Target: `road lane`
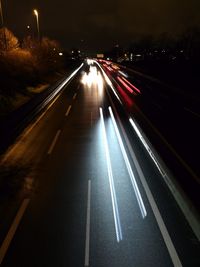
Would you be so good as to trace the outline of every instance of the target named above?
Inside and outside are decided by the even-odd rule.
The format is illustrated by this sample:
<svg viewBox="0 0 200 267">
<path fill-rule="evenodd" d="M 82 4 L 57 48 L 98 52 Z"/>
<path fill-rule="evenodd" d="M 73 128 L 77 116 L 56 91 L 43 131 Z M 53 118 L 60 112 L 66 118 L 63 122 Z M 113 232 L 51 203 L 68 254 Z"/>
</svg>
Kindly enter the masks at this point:
<svg viewBox="0 0 200 267">
<path fill-rule="evenodd" d="M 86 233 L 85 250 L 85 266 L 89 266 L 90 252 L 90 225 L 91 203 L 91 180 L 88 180 L 88 191 L 87 208 L 87 214 L 86 229 Z"/>
<path fill-rule="evenodd" d="M 27 128 L 14 145 L 4 156 L 5 159 L 0 169 L 1 173 L 1 180 L 0 217 L 0 224 L 1 228 L 0 237 L 1 244 L 11 224 L 24 197 L 29 197 L 33 192 L 37 186 L 37 180 L 35 177 L 39 163 L 47 154 L 48 149 L 55 135 L 57 130 L 63 123 L 64 118 L 59 115 L 64 113 L 66 106 L 72 102 L 72 98 L 74 94 L 74 88 L 80 81 L 74 80 L 68 88 L 63 93 L 63 98 L 56 97 L 47 109 L 44 116 L 40 117 Z M 30 178 L 33 182 L 30 187 L 29 183 Z"/>
<path fill-rule="evenodd" d="M 50 147 L 49 148 L 48 152 L 47 152 L 49 156 L 51 153 L 52 153 L 58 139 L 61 132 L 61 130 L 59 129 L 56 134 L 52 142 Z"/>
<path fill-rule="evenodd" d="M 71 110 L 72 106 L 73 105 L 70 105 L 67 110 L 65 114 L 65 116 L 68 116 Z"/>
<path fill-rule="evenodd" d="M 128 173 L 117 139 L 111 118 L 107 118 L 107 128 L 106 126 L 108 137 L 109 149 L 111 156 L 111 160 L 113 168 L 113 174 L 116 191 L 116 197 L 118 201 L 119 211 L 119 215 L 121 223 L 123 238 L 118 246 L 117 243 L 118 239 L 111 245 L 113 239 L 104 241 L 101 235 L 107 232 L 106 230 L 99 232 L 100 238 L 96 233 L 95 236 L 94 247 L 93 249 L 95 257 L 91 259 L 93 261 L 93 265 L 98 266 L 109 266 L 109 262 L 112 258 L 113 266 L 129 266 L 131 262 L 137 266 L 145 266 L 148 261 L 148 266 L 154 266 L 158 261 L 161 266 L 172 266 L 168 256 L 168 254 L 161 238 L 154 218 L 151 213 L 143 220 L 141 214 L 135 193 L 130 182 Z M 96 214 L 98 210 L 102 210 L 101 206 L 103 198 L 99 204 L 99 206 L 94 209 Z M 146 255 L 145 260 L 141 254 L 143 250 L 146 251 Z M 102 221 L 103 214 L 98 216 L 98 220 Z M 142 251 L 138 251 L 136 247 L 143 247 Z M 101 196 L 102 194 L 102 190 L 97 193 Z M 154 253 L 159 249 L 159 255 Z M 151 228 L 153 224 L 156 228 L 155 229 Z M 146 203 L 146 199 L 143 193 L 143 195 Z M 133 251 L 137 251 L 137 253 L 133 253 Z M 99 261 L 95 261 L 97 257 Z M 146 245 L 149 249 L 146 250 Z M 148 210 L 150 210 L 148 203 Z M 100 223 L 102 230 L 102 223 Z M 102 188 L 103 184 L 99 187 Z M 112 246 L 112 250 L 110 246 Z"/>
<path fill-rule="evenodd" d="M 120 148 L 117 137 L 108 108 L 110 104 L 98 75 L 93 68 L 91 77 L 79 87 L 79 76 L 62 95 L 45 117 L 35 128 L 35 134 L 28 136 L 33 142 L 28 142 L 29 148 L 24 156 L 28 158 L 29 152 L 34 147 L 36 138 L 44 136 L 37 146 L 45 145 L 45 151 L 38 162 L 35 170 L 34 177 L 37 181 L 37 186 L 32 195 L 30 203 L 2 265 L 11 267 L 36 266 L 83 266 L 84 264 L 92 266 L 125 266 L 173 266 L 166 247 L 145 193 L 137 173 L 135 174 L 139 189 L 147 211 L 147 215 L 143 220 L 139 207 Z M 110 191 L 105 152 L 102 136 L 102 128 L 99 111 L 100 106 L 104 112 L 105 128 L 107 135 L 113 173 L 113 180 L 116 190 L 116 195 L 119 205 L 119 215 L 121 219 L 123 239 L 117 243 L 112 207 L 112 201 Z M 140 163 L 145 169 L 145 175 L 150 174 L 159 180 L 159 174 L 139 145 L 137 151 L 142 159 Z M 196 266 L 197 260 L 190 250 L 192 246 L 186 244 L 189 238 L 185 237 L 184 252 L 188 250 L 185 256 L 190 259 L 191 254 L 195 261 L 183 266 Z M 46 154 L 59 128 L 61 131 L 50 157 Z M 166 202 L 170 200 L 171 206 L 176 205 L 165 187 L 162 192 Z M 71 105 L 74 93 L 78 93 L 69 116 L 65 116 L 67 106 Z M 175 229 L 176 223 L 172 218 L 178 210 L 175 206 L 172 215 L 168 212 L 171 222 Z M 133 136 L 132 140 L 134 145 L 138 146 L 137 137 Z M 88 244 L 88 236 L 90 232 L 90 246 Z M 134 165 L 129 157 L 131 165 L 134 171 Z M 90 231 L 88 227 L 89 218 L 90 216 Z M 182 261 L 182 254 L 180 248 L 179 252 Z M 35 152 L 35 158 L 39 155 Z M 145 164 L 141 163 L 145 158 Z M 157 187 L 155 194 L 159 191 Z"/>
<path fill-rule="evenodd" d="M 116 235 L 117 241 L 118 242 L 122 241 L 123 238 L 122 233 L 121 226 L 121 222 L 119 213 L 118 202 L 117 200 L 115 187 L 114 183 L 113 174 L 110 156 L 110 152 L 109 152 L 107 136 L 105 126 L 104 117 L 103 112 L 101 106 L 100 108 L 100 112 L 102 128 L 102 133 L 104 141 L 105 148 L 108 173 L 109 181 L 111 196 L 113 210 L 113 214 L 114 218 Z"/>
<path fill-rule="evenodd" d="M 1 265 L 9 247 L 20 223 L 21 219 L 22 219 L 27 207 L 29 203 L 30 199 L 24 199 L 24 200 L 21 205 L 13 222 L 0 248 L 0 265 Z"/>
<path fill-rule="evenodd" d="M 162 135 L 175 149 L 179 155 L 180 158 L 193 168 L 196 173 L 196 176 L 199 176 L 199 164 L 195 157 L 190 156 L 195 150 L 198 154 L 199 146 L 198 138 L 200 133 L 198 127 L 195 126 L 199 124 L 198 118 L 199 108 L 199 103 L 200 99 L 197 97 L 195 98 L 191 93 L 168 86 L 156 80 L 126 68 L 118 65 L 120 69 L 125 71 L 127 76 L 126 78 L 122 75 L 123 71 L 119 71 L 115 70 L 111 71 L 106 71 L 116 80 L 121 79 L 128 79 L 127 84 L 121 86 L 124 87 L 128 85 L 130 90 L 134 86 L 140 90 L 141 94 L 133 98 L 135 103 L 136 103 L 145 115 L 159 130 Z M 192 113 L 186 112 L 185 105 L 191 110 L 197 110 L 192 114 L 195 116 L 191 117 Z M 133 108 L 132 112 L 134 115 L 134 107 Z M 111 64 L 108 61 L 107 64 Z M 173 132 L 172 129 L 176 129 Z"/>
<path fill-rule="evenodd" d="M 151 80 L 143 77 L 133 75 L 127 72 L 127 78 L 141 90 L 142 94 L 134 97 L 127 93 L 125 88 L 116 84 L 117 72 L 106 72 L 116 86 L 116 93 L 119 93 L 122 101 L 129 115 L 139 124 L 149 141 L 156 149 L 152 155 L 152 145 L 151 146 L 151 156 L 157 166 L 161 169 L 158 165 L 154 153 L 164 167 L 166 169 L 165 165 L 167 164 L 170 171 L 165 171 L 164 178 L 182 209 L 185 215 L 199 237 L 200 231 L 196 221 L 199 220 L 198 210 L 200 209 L 199 203 L 199 193 L 200 187 L 198 171 L 195 171 L 199 168 L 198 159 L 193 153 L 198 154 L 199 148 L 199 127 L 196 127 L 199 123 L 198 117 L 191 114 L 184 109 L 185 103 L 190 102 L 191 98 L 185 99 L 181 92 L 173 91 L 160 83 Z M 198 103 L 198 99 L 194 100 Z M 178 190 L 178 194 L 175 192 Z"/>
<path fill-rule="evenodd" d="M 122 139 L 120 135 L 118 127 L 111 107 L 109 107 L 109 111 L 111 116 L 113 125 L 114 125 L 115 131 L 118 140 L 119 146 L 120 144 L 121 151 L 123 155 L 124 160 L 126 164 L 127 169 L 132 183 L 135 194 L 137 198 L 138 203 L 141 211 L 142 217 L 144 218 L 147 216 L 147 212 L 142 199 L 141 196 L 139 189 L 134 176 L 133 171 L 130 164 L 127 154 L 124 147 Z"/>
</svg>

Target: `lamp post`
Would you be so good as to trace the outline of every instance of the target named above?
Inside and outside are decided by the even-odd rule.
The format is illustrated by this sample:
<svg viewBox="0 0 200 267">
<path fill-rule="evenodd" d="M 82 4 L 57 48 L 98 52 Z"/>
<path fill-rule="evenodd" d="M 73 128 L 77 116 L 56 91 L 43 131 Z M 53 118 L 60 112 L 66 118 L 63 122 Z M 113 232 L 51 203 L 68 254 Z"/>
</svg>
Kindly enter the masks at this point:
<svg viewBox="0 0 200 267">
<path fill-rule="evenodd" d="M 7 50 L 7 44 L 6 35 L 6 31 L 4 26 L 4 22 L 3 11 L 2 4 L 1 0 L 0 1 L 0 9 L 1 21 L 1 25 L 3 30 L 4 40 L 5 46 L 5 50 Z"/>
<path fill-rule="evenodd" d="M 1 22 L 3 28 L 4 25 L 3 12 L 1 0 L 0 1 L 0 8 L 1 18 Z"/>
<path fill-rule="evenodd" d="M 38 36 L 38 40 L 40 43 L 40 31 L 39 18 L 39 14 L 37 10 L 35 8 L 34 11 L 33 10 L 35 17 L 36 15 L 37 28 Z"/>
</svg>

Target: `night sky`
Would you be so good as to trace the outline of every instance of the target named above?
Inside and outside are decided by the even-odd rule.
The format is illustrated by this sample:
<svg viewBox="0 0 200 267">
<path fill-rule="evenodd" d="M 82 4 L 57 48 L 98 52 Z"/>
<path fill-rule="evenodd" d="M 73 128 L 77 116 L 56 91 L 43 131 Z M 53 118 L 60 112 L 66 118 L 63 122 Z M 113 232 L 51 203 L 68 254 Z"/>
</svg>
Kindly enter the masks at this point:
<svg viewBox="0 0 200 267">
<path fill-rule="evenodd" d="M 200 26 L 200 0 L 100 0 L 70 0 L 2 0 L 4 10 L 4 14 L 6 26 L 14 32 L 19 37 L 23 37 L 27 32 L 26 26 L 31 24 L 33 32 L 35 29 L 35 19 L 32 14 L 32 9 L 37 8 L 40 13 L 40 22 L 42 35 L 59 40 L 64 48 L 69 49 L 73 47 L 80 47 L 88 50 L 99 51 L 109 48 L 117 43 L 123 45 L 128 43 L 138 35 L 151 35 L 156 36 L 163 32 L 167 32 L 171 35 L 176 36 L 191 26 Z"/>
</svg>

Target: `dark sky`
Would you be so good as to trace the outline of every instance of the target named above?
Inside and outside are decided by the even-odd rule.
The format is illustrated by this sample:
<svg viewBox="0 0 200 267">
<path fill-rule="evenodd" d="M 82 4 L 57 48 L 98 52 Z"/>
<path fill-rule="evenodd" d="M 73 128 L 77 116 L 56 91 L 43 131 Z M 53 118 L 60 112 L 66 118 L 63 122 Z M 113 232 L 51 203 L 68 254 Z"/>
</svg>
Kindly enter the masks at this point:
<svg viewBox="0 0 200 267">
<path fill-rule="evenodd" d="M 200 25 L 200 0 L 100 0 L 31 0 L 2 0 L 4 8 L 4 15 L 7 26 L 18 36 L 21 37 L 27 33 L 26 25 L 30 24 L 35 29 L 35 21 L 32 12 L 32 8 L 37 8 L 40 13 L 40 17 L 41 31 L 43 35 L 59 40 L 63 46 L 67 49 L 80 44 L 89 50 L 103 50 L 110 47 L 115 44 L 118 43 L 123 45 L 130 42 L 136 35 L 157 35 L 164 32 L 168 32 L 172 35 L 176 36 L 189 27 L 195 25 Z"/>
</svg>

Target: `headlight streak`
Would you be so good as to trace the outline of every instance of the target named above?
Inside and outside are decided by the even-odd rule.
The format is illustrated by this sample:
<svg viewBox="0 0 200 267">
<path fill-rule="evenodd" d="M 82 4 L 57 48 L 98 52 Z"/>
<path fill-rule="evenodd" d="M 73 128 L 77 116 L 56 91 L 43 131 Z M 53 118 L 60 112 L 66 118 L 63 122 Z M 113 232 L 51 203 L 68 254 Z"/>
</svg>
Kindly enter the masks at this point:
<svg viewBox="0 0 200 267">
<path fill-rule="evenodd" d="M 101 71 L 98 71 L 97 76 L 97 84 L 99 91 L 100 95 L 103 95 L 104 87 L 104 81 L 102 76 L 100 72 Z"/>
<path fill-rule="evenodd" d="M 124 73 L 123 71 L 119 70 L 118 73 L 127 78 L 128 78 L 128 74 Z"/>
<path fill-rule="evenodd" d="M 108 147 L 108 143 L 107 139 L 105 126 L 103 112 L 101 106 L 100 108 L 100 115 L 102 127 L 104 143 L 106 154 L 107 165 L 109 181 L 111 196 L 113 212 L 115 226 L 117 241 L 118 242 L 122 241 L 123 237 L 122 235 L 121 224 L 119 215 L 119 211 L 117 202 L 115 189 L 114 184 L 112 169 L 111 164 L 110 155 Z"/>
<path fill-rule="evenodd" d="M 84 64 L 82 63 L 79 68 L 78 68 L 65 80 L 64 80 L 52 94 L 50 94 L 46 101 L 43 103 L 42 108 L 44 107 L 57 95 L 63 88 L 76 74 L 82 67 Z"/>
<path fill-rule="evenodd" d="M 137 183 L 132 170 L 131 165 L 129 160 L 121 137 L 119 131 L 116 121 L 113 114 L 112 109 L 113 108 L 109 107 L 109 110 L 114 127 L 117 137 L 121 150 L 126 166 L 131 180 L 132 184 L 140 209 L 143 219 L 147 216 L 147 212 L 142 199 Z"/>
<path fill-rule="evenodd" d="M 123 105 L 119 97 L 116 92 L 114 87 L 113 87 L 112 83 L 106 74 L 103 69 L 97 61 L 95 61 L 97 65 L 98 65 L 102 72 L 107 83 L 111 88 L 113 92 L 117 98 L 121 105 Z"/>
<path fill-rule="evenodd" d="M 86 61 L 88 65 L 92 65 L 93 64 L 93 60 L 91 59 L 87 59 Z"/>
<path fill-rule="evenodd" d="M 100 94 L 101 95 L 103 94 L 104 82 L 101 72 L 97 70 L 98 69 L 94 66 L 90 66 L 89 72 L 88 74 L 85 72 L 82 77 L 81 81 L 85 86 L 92 87 L 93 85 L 97 87 Z"/>
<path fill-rule="evenodd" d="M 162 170 L 159 164 L 156 159 L 156 158 L 148 145 L 144 138 L 140 132 L 140 131 L 137 126 L 135 122 L 134 122 L 132 118 L 129 118 L 129 122 L 130 122 L 133 128 L 141 141 L 146 149 L 148 153 L 154 162 L 159 171 L 164 178 L 166 175 Z"/>
<path fill-rule="evenodd" d="M 178 267 L 182 267 L 181 261 L 180 260 L 173 243 L 167 229 L 164 221 L 161 215 L 157 205 L 153 196 L 151 192 L 145 177 L 134 151 L 133 150 L 131 145 L 124 128 L 121 121 L 119 120 L 120 127 L 124 135 L 125 140 L 127 145 L 129 149 L 130 154 L 134 162 L 143 187 L 152 210 L 157 223 L 161 233 L 166 246 L 172 261 L 173 265 L 174 266 Z"/>
</svg>

